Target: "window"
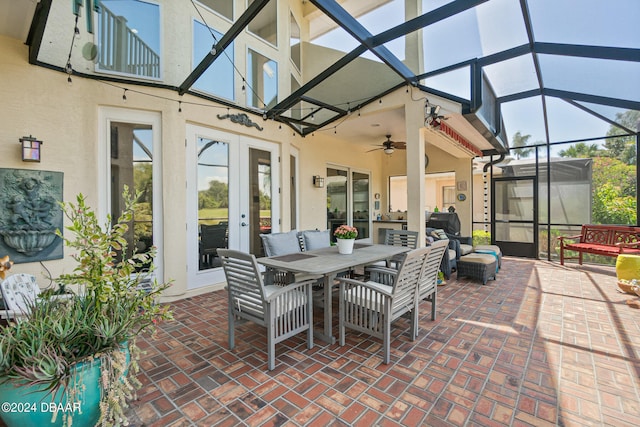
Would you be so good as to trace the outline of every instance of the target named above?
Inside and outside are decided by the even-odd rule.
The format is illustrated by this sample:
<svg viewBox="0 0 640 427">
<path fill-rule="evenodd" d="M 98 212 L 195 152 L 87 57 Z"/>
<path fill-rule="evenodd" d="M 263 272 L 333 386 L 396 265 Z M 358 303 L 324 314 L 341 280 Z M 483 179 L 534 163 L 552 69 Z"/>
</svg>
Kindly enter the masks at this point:
<svg viewBox="0 0 640 427">
<path fill-rule="evenodd" d="M 199 270 L 221 267 L 221 263 L 217 252 L 218 248 L 228 248 L 229 200 L 229 144 L 207 138 L 197 137 L 198 148 L 197 178 L 198 198 L 197 202 L 198 224 Z"/>
<path fill-rule="evenodd" d="M 201 3 L 210 9 L 216 12 L 229 20 L 233 20 L 233 1 L 225 0 L 198 0 L 199 3 Z"/>
<path fill-rule="evenodd" d="M 274 46 L 278 46 L 277 39 L 277 2 L 271 0 L 248 25 L 248 30 L 255 35 Z M 250 0 L 248 5 L 253 4 L 254 0 Z"/>
<path fill-rule="evenodd" d="M 192 87 L 196 90 L 203 91 L 227 99 L 234 100 L 234 43 L 232 42 L 218 58 L 207 69 L 198 79 Z M 207 26 L 197 21 L 194 21 L 193 48 L 193 68 L 195 68 L 200 62 L 211 50 L 212 46 L 216 41 L 221 39 L 222 34 L 214 30 L 207 28 Z"/>
<path fill-rule="evenodd" d="M 358 172 L 329 167 L 327 170 L 326 186 L 327 196 L 327 227 L 331 232 L 331 237 L 334 241 L 333 231 L 341 225 L 346 224 L 350 224 L 354 226 L 358 229 L 358 235 L 357 239 L 368 239 L 370 235 L 369 197 L 370 177 L 368 173 Z"/>
<path fill-rule="evenodd" d="M 456 197 L 455 190 L 455 186 L 443 186 L 442 190 L 443 198 L 443 210 L 448 210 L 450 206 L 451 207 L 455 208 Z"/>
<path fill-rule="evenodd" d="M 295 66 L 300 72 L 301 69 L 301 52 L 300 27 L 297 22 L 293 14 L 291 12 L 290 17 L 290 56 L 291 60 Z"/>
<path fill-rule="evenodd" d="M 102 0 L 98 23 L 98 43 L 99 49 L 98 70 L 102 71 L 127 74 L 147 78 L 159 79 L 161 66 L 160 31 L 160 10 L 159 5 L 139 0 Z"/>
<path fill-rule="evenodd" d="M 133 225 L 133 233 L 127 235 L 128 251 L 146 252 L 154 244 L 153 225 L 153 136 L 152 127 L 148 125 L 122 122 L 111 122 L 110 127 L 111 209 L 111 217 L 115 221 L 124 209 L 122 195 L 125 185 L 131 194 L 139 193 L 138 204 L 134 212 Z"/>
<path fill-rule="evenodd" d="M 248 65 L 247 79 L 250 87 L 247 90 L 247 105 L 261 109 L 273 107 L 277 102 L 278 80 L 278 68 L 276 62 L 250 49 L 248 50 Z"/>
</svg>

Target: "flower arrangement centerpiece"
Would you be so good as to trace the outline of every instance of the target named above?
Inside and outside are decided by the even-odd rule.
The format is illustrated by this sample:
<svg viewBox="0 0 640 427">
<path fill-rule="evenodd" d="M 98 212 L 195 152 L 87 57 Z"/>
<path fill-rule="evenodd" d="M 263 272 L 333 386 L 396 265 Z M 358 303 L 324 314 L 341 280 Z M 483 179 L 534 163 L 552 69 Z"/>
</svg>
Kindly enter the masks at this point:
<svg viewBox="0 0 640 427">
<path fill-rule="evenodd" d="M 334 235 L 337 240 L 338 250 L 340 254 L 351 254 L 353 251 L 354 241 L 358 234 L 358 231 L 356 227 L 350 226 L 345 224 L 340 226 L 334 231 Z"/>
<path fill-rule="evenodd" d="M 334 232 L 334 236 L 338 239 L 354 239 L 358 236 L 358 231 L 356 227 L 351 226 L 344 224 L 338 227 Z"/>
</svg>

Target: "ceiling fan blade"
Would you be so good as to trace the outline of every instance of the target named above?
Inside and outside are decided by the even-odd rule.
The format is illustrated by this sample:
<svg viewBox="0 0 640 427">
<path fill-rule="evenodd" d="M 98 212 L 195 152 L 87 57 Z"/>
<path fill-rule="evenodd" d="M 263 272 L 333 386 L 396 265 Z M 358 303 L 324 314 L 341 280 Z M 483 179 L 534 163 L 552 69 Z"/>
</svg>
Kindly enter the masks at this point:
<svg viewBox="0 0 640 427">
<path fill-rule="evenodd" d="M 396 149 L 406 149 L 406 142 L 402 141 L 394 141 L 393 143 L 393 147 Z"/>
<path fill-rule="evenodd" d="M 386 147 L 380 147 L 370 150 L 369 150 L 365 152 L 371 152 L 384 149 Z"/>
</svg>

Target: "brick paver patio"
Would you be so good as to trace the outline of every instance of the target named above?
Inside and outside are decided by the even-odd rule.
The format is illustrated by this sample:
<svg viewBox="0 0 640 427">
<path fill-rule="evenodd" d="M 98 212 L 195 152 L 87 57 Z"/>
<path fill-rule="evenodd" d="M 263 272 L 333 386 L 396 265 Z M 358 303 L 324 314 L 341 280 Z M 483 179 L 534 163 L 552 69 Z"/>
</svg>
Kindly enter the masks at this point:
<svg viewBox="0 0 640 427">
<path fill-rule="evenodd" d="M 409 320 L 401 319 L 392 331 L 392 362 L 388 365 L 381 364 L 380 341 L 348 330 L 346 346 L 332 345 L 316 340 L 314 349 L 307 351 L 303 334 L 277 346 L 276 370 L 266 371 L 266 340 L 263 328 L 246 322 L 238 333 L 236 350 L 227 350 L 226 291 L 220 291 L 172 303 L 177 321 L 162 325 L 156 337 L 139 342 L 146 352 L 141 364 L 143 386 L 130 412 L 130 424 L 137 426 L 454 426 L 554 426 L 636 426 L 640 424 L 640 311 L 625 304 L 633 296 L 617 292 L 613 267 L 567 265 L 506 257 L 497 279 L 484 286 L 471 280 L 452 280 L 438 290 L 438 320 L 431 322 L 429 304 L 423 302 L 418 341 L 409 341 Z"/>
</svg>

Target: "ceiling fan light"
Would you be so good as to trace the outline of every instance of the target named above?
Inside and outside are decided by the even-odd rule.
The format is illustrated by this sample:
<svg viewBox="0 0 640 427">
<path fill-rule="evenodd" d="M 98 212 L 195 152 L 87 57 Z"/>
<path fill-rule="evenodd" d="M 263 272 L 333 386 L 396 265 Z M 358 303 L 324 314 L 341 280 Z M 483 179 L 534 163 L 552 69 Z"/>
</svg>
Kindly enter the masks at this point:
<svg viewBox="0 0 640 427">
<path fill-rule="evenodd" d="M 392 148 L 385 148 L 384 151 L 385 154 L 392 154 L 394 151 L 394 149 Z"/>
</svg>

